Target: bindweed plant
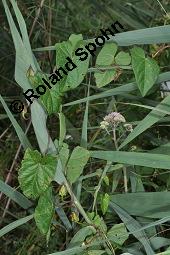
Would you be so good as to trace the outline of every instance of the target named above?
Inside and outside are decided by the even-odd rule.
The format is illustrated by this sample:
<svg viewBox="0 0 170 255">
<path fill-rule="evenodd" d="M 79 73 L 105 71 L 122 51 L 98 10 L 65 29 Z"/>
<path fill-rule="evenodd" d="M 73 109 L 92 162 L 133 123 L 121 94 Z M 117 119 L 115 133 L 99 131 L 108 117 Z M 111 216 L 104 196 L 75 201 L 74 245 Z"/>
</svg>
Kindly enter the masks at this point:
<svg viewBox="0 0 170 255">
<path fill-rule="evenodd" d="M 0 230 L 0 236 L 4 235 L 23 224 L 33 219 L 41 234 L 45 236 L 48 244 L 55 233 L 60 227 L 66 234 L 62 251 L 56 251 L 52 254 L 128 254 L 144 254 L 151 255 L 159 252 L 161 248 L 170 244 L 169 239 L 164 240 L 160 237 L 151 238 L 150 229 L 156 234 L 156 226 L 169 221 L 169 201 L 170 195 L 168 191 L 164 192 L 150 192 L 146 190 L 140 176 L 142 169 L 146 168 L 166 170 L 170 168 L 170 161 L 168 153 L 162 153 L 159 146 L 156 152 L 152 151 L 136 150 L 131 143 L 138 136 L 169 114 L 170 102 L 170 95 L 155 105 L 149 103 L 153 101 L 146 98 L 160 91 L 158 84 L 170 79 L 170 72 L 160 72 L 160 68 L 156 60 L 140 45 L 166 43 L 170 41 L 170 26 L 167 25 L 116 34 L 99 50 L 93 58 L 89 56 L 85 61 L 80 61 L 75 54 L 75 50 L 84 46 L 86 42 L 81 35 L 72 34 L 67 40 L 50 47 L 56 52 L 55 67 L 64 67 L 67 56 L 76 64 L 77 68 L 73 70 L 54 86 L 52 79 L 50 85 L 45 94 L 34 100 L 32 104 L 25 102 L 26 112 L 30 108 L 31 119 L 38 147 L 30 142 L 19 125 L 2 97 L 0 97 L 2 104 L 16 131 L 25 152 L 18 171 L 18 180 L 22 193 L 13 190 L 2 181 L 0 190 L 25 209 L 28 215 L 6 226 Z M 42 70 L 32 51 L 24 19 L 15 1 L 10 1 L 20 28 L 16 26 L 9 7 L 6 0 L 2 0 L 16 50 L 15 79 L 24 92 L 28 90 L 35 89 L 42 84 L 43 79 L 47 79 L 48 74 Z M 121 112 L 116 109 L 120 102 L 115 100 L 115 96 L 128 96 L 136 101 L 138 98 L 147 104 L 134 104 L 134 106 L 152 111 L 140 121 L 133 123 Z M 68 129 L 68 122 L 65 108 L 86 103 L 82 126 L 81 138 L 76 140 L 75 133 L 73 137 L 74 142 L 69 142 Z M 88 136 L 90 101 L 108 97 L 114 97 L 103 118 L 97 118 L 97 131 L 92 137 Z M 63 102 L 69 97 L 69 93 L 75 92 L 85 79 L 89 80 L 86 97 L 70 102 Z M 53 118 L 55 113 L 59 122 L 59 131 L 55 132 L 55 137 L 51 137 L 47 126 L 49 118 Z M 90 95 L 91 84 L 93 80 L 100 93 L 94 95 Z M 100 132 L 102 144 L 96 145 L 94 141 Z M 120 84 L 124 76 L 131 83 Z M 146 225 L 141 224 L 146 217 Z M 119 82 L 118 86 L 114 86 L 115 82 Z M 108 89 L 107 85 L 111 85 L 112 89 Z M 127 104 L 133 107 L 133 102 Z M 95 161 L 97 166 L 92 166 Z M 121 220 L 116 220 L 117 215 Z M 135 239 L 130 239 L 132 234 Z M 99 158 L 99 162 L 94 160 Z"/>
</svg>

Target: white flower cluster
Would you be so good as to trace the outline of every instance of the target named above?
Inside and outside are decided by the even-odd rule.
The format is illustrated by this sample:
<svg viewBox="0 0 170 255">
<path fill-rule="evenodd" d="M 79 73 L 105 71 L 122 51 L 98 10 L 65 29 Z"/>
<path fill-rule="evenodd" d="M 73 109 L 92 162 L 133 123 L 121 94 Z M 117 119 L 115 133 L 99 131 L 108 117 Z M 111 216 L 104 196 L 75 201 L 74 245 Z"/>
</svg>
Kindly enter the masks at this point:
<svg viewBox="0 0 170 255">
<path fill-rule="evenodd" d="M 123 123 L 127 122 L 126 121 L 124 117 L 120 113 L 116 112 L 112 112 L 110 113 L 104 117 L 104 120 L 100 123 L 100 127 L 101 129 L 105 129 L 107 132 L 108 130 L 109 125 L 110 127 L 115 128 L 118 124 Z M 133 130 L 132 126 L 133 125 L 125 123 L 127 124 L 124 124 L 125 129 L 130 132 L 134 131 Z"/>
<path fill-rule="evenodd" d="M 110 124 L 114 124 L 122 122 L 126 122 L 125 118 L 119 113 L 117 112 L 111 112 L 111 113 L 107 115 L 104 117 L 104 121 L 108 122 Z"/>
<path fill-rule="evenodd" d="M 108 127 L 110 126 L 112 127 L 116 125 L 114 124 L 119 124 L 119 123 L 127 121 L 125 119 L 120 113 L 116 112 L 111 112 L 111 113 L 105 116 L 103 121 L 100 124 L 100 128 L 102 129 L 106 129 L 106 131 Z"/>
</svg>

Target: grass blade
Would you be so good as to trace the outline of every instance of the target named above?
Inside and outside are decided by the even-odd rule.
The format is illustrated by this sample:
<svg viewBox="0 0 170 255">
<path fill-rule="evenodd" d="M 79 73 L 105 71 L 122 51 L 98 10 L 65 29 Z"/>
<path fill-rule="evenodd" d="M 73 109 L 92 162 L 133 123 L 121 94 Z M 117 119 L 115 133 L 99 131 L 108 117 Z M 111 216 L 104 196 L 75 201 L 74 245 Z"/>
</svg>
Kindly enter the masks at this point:
<svg viewBox="0 0 170 255">
<path fill-rule="evenodd" d="M 27 209 L 33 205 L 31 201 L 26 198 L 26 197 L 16 190 L 12 188 L 12 187 L 0 180 L 0 191 L 6 195 L 7 196 L 14 201 L 23 208 L 26 209 Z"/>
<path fill-rule="evenodd" d="M 33 214 L 31 215 L 30 215 L 15 221 L 6 226 L 0 230 L 0 237 L 4 236 L 4 235 L 18 227 L 24 224 L 33 218 Z"/>
<path fill-rule="evenodd" d="M 134 231 L 141 228 L 141 225 L 132 217 L 125 211 L 117 205 L 115 203 L 111 202 L 110 205 L 111 208 L 118 214 L 121 219 L 125 224 L 129 231 L 133 232 Z M 147 238 L 146 233 L 142 230 L 138 232 L 134 232 L 133 234 L 143 245 L 146 251 L 147 255 L 153 255 L 155 254 L 151 246 L 150 245 L 149 239 Z"/>
<path fill-rule="evenodd" d="M 165 113 L 156 111 L 160 109 L 164 111 L 170 112 L 170 96 L 167 96 L 157 107 L 156 105 L 156 110 L 155 109 L 150 112 L 138 125 L 128 136 L 120 146 L 119 149 L 121 149 L 135 138 L 145 131 L 147 129 L 157 122 L 167 114 Z"/>
<path fill-rule="evenodd" d="M 24 149 L 31 148 L 31 146 L 30 142 L 29 142 L 27 137 L 24 133 L 22 129 L 17 122 L 13 116 L 13 115 L 9 109 L 7 105 L 1 95 L 0 96 L 0 100 L 10 120 L 16 132 L 21 143 L 24 148 Z"/>
<path fill-rule="evenodd" d="M 109 161 L 114 162 L 127 164 L 132 165 L 146 166 L 147 167 L 165 169 L 170 169 L 170 158 L 168 155 L 158 154 L 147 153 L 133 152 L 112 151 L 111 151 L 91 151 L 91 157 L 92 157 Z"/>
</svg>

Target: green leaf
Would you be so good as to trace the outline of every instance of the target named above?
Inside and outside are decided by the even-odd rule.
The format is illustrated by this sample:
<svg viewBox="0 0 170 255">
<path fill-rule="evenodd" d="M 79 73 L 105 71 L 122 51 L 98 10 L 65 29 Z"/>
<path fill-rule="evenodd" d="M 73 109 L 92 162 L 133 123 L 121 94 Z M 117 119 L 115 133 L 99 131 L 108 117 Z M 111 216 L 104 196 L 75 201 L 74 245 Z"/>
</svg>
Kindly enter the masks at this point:
<svg viewBox="0 0 170 255">
<path fill-rule="evenodd" d="M 48 75 L 44 75 L 41 71 L 40 73 L 39 71 L 34 74 L 33 70 L 31 70 L 33 72 L 29 72 L 30 70 L 30 67 L 27 73 L 27 76 L 33 88 L 37 88 L 40 85 L 44 84 L 44 82 L 42 79 L 42 78 L 46 80 L 49 84 L 51 87 L 51 89 L 46 86 L 46 90 L 45 94 L 40 96 L 40 100 L 46 109 L 49 115 L 51 114 L 59 111 L 62 100 L 63 93 L 60 92 L 58 84 L 54 85 L 52 85 L 50 81 L 47 76 Z"/>
<path fill-rule="evenodd" d="M 64 226 L 66 230 L 66 231 L 70 231 L 72 228 L 72 226 L 69 220 L 69 219 L 66 214 L 63 208 L 61 203 L 60 203 L 58 198 L 56 196 L 55 199 L 55 211 L 59 217 Z"/>
<path fill-rule="evenodd" d="M 0 237 L 1 237 L 14 229 L 24 224 L 33 218 L 33 214 L 31 215 L 30 215 L 15 221 L 6 226 L 1 229 L 0 230 Z"/>
<path fill-rule="evenodd" d="M 15 46 L 16 54 L 15 75 L 15 79 L 18 84 L 22 87 L 24 91 L 31 88 L 31 86 L 26 74 L 30 65 L 35 73 L 37 69 L 40 70 L 40 68 L 32 52 L 30 44 L 28 35 L 26 29 L 26 25 L 23 18 L 21 13 L 16 3 L 16 1 L 12 1 L 13 9 L 15 16 L 15 20 L 18 20 L 17 28 L 15 24 L 9 8 L 5 0 L 3 0 L 3 3 L 7 17 L 10 29 Z M 31 106 L 31 114 L 32 122 L 37 139 L 41 152 L 47 151 L 45 152 L 51 151 L 55 152 L 55 148 L 49 135 L 46 126 L 46 114 L 42 106 L 35 100 Z"/>
<path fill-rule="evenodd" d="M 170 208 L 169 204 L 170 196 L 170 191 L 165 191 L 167 192 L 139 192 L 135 193 L 119 194 L 112 195 L 110 196 L 110 200 L 118 205 L 127 212 L 131 215 L 144 217 L 155 218 L 160 218 L 169 217 L 169 212 Z"/>
<path fill-rule="evenodd" d="M 146 58 L 143 49 L 142 49 L 138 47 L 134 47 L 131 51 L 132 61 L 132 66 L 135 76 L 137 84 L 142 95 L 143 96 L 145 96 L 147 93 L 152 87 L 156 81 L 158 77 L 160 69 L 156 61 L 150 58 L 151 57 Z"/>
<path fill-rule="evenodd" d="M 110 44 L 105 44 L 104 46 L 99 53 L 96 60 L 96 66 L 105 66 L 110 65 L 114 63 L 114 57 L 117 51 L 117 45 L 114 43 L 108 43 Z"/>
<path fill-rule="evenodd" d="M 35 210 L 34 217 L 36 224 L 42 234 L 44 234 L 44 235 L 48 233 L 51 223 L 54 212 L 54 208 L 52 196 L 52 188 L 50 187 L 41 195 L 39 199 L 38 204 Z"/>
<path fill-rule="evenodd" d="M 63 251 L 59 251 L 52 253 L 46 255 L 74 255 L 79 254 L 84 250 L 86 249 L 86 246 L 82 247 L 83 246 L 75 246 L 75 247 L 68 249 L 67 249 Z"/>
<path fill-rule="evenodd" d="M 94 222 L 95 225 L 99 228 L 105 233 L 107 232 L 107 226 L 103 218 L 98 215 L 96 215 L 94 219 L 91 221 Z"/>
<path fill-rule="evenodd" d="M 79 104 L 84 102 L 91 101 L 96 99 L 103 98 L 115 95 L 126 94 L 124 93 L 129 93 L 133 92 L 137 90 L 137 87 L 135 82 L 131 83 L 129 83 L 125 85 L 122 85 L 113 89 L 107 90 L 101 93 L 87 97 L 77 100 L 64 104 L 64 106 L 67 106 Z M 165 73 L 161 73 L 158 77 L 157 83 L 160 83 L 166 81 L 170 79 L 170 72 L 163 72 Z"/>
<path fill-rule="evenodd" d="M 78 244 L 79 242 L 81 244 L 87 237 L 95 234 L 96 232 L 95 228 L 92 226 L 87 226 L 82 228 L 73 236 L 73 237 L 70 242 L 69 246 L 67 247 L 69 248 L 73 247 L 74 244 Z"/>
<path fill-rule="evenodd" d="M 170 25 L 162 25 L 164 26 L 160 26 L 143 29 L 139 29 L 137 30 L 119 33 L 115 34 L 116 35 L 111 38 L 110 37 L 110 42 L 112 42 L 116 43 L 120 46 L 138 45 L 151 44 L 169 43 L 170 41 L 169 37 L 170 29 Z M 50 51 L 55 50 L 55 46 L 47 46 L 49 47 L 44 47 L 35 49 L 35 51 Z M 92 38 L 91 41 L 92 41 L 96 38 Z M 135 7 L 135 5 L 132 6 Z"/>
<path fill-rule="evenodd" d="M 60 91 L 62 93 L 73 89 L 80 85 L 80 84 L 83 80 L 87 72 L 89 63 L 90 56 L 88 56 L 86 60 L 82 61 L 75 55 L 75 50 L 80 47 L 84 47 L 82 35 L 78 34 L 80 35 L 70 35 L 69 40 L 61 43 L 57 43 L 56 46 L 56 56 L 57 54 L 56 63 L 57 67 L 63 67 L 67 72 L 65 65 L 65 64 L 69 61 L 65 58 L 70 57 L 73 62 L 76 66 L 72 71 L 68 71 L 68 75 L 63 75 L 63 79 L 57 83 L 59 87 Z"/>
<path fill-rule="evenodd" d="M 101 93 L 87 97 L 71 102 L 64 104 L 64 106 L 69 106 L 78 104 L 89 101 L 101 98 L 109 97 L 114 95 L 118 95 L 132 92 L 136 90 L 136 83 L 134 82 L 135 83 L 131 83 L 117 87 L 113 89 L 108 89 L 105 91 Z M 169 76 L 170 78 L 170 75 Z"/>
<path fill-rule="evenodd" d="M 44 95 L 43 94 L 40 98 L 47 111 L 49 115 L 53 113 L 59 112 L 61 103 L 62 103 L 62 96 L 63 94 L 58 91 L 60 90 L 56 87 L 58 86 L 57 84 L 55 85 L 50 89 L 47 88 L 47 89 Z"/>
<path fill-rule="evenodd" d="M 5 101 L 4 100 L 0 94 L 0 100 L 10 120 L 16 132 L 21 143 L 24 148 L 24 149 L 31 148 L 31 145 L 26 135 L 23 131 L 22 129 L 18 123 L 15 119 L 13 115 L 9 109 Z"/>
<path fill-rule="evenodd" d="M 22 165 L 19 171 L 19 177 L 18 177 L 21 188 L 26 196 L 34 199 L 38 197 L 42 193 L 46 190 L 53 179 L 55 173 L 56 167 L 56 158 L 50 155 L 42 156 L 39 152 L 35 150 L 35 151 L 28 149 L 27 149 L 25 153 L 24 158 L 22 161 Z"/>
<path fill-rule="evenodd" d="M 79 177 L 82 174 L 84 166 L 85 166 L 90 156 L 90 155 L 89 151 L 84 148 L 77 146 L 73 151 L 68 162 L 67 167 L 67 179 L 71 182 L 69 183 L 74 183 Z"/>
<path fill-rule="evenodd" d="M 101 208 L 103 215 L 106 213 L 109 205 L 110 198 L 109 194 L 105 193 L 102 197 L 101 202 Z"/>
<path fill-rule="evenodd" d="M 158 112 L 158 110 L 161 110 L 169 112 L 170 110 L 170 96 L 168 96 L 164 99 L 163 99 L 161 103 L 156 106 L 154 110 L 153 110 L 141 121 L 140 122 L 135 128 L 128 136 L 123 142 L 120 146 L 119 149 L 120 149 L 126 145 L 138 136 L 147 129 L 157 122 L 166 115 L 166 114 L 162 112 Z"/>
<path fill-rule="evenodd" d="M 103 180 L 108 187 L 109 185 L 109 178 L 106 174 L 103 179 Z"/>
<path fill-rule="evenodd" d="M 170 25 L 166 25 L 162 26 L 159 26 L 150 28 L 134 30 L 135 31 L 130 31 L 116 34 L 115 36 L 110 39 L 111 42 L 115 42 L 120 46 L 126 46 L 139 44 L 141 45 L 145 44 L 150 44 L 169 43 L 170 41 L 169 37 L 170 29 Z"/>
<path fill-rule="evenodd" d="M 61 112 L 59 113 L 60 127 L 60 131 L 59 142 L 59 146 L 62 146 L 64 140 L 66 135 L 66 130 L 65 115 Z"/>
<path fill-rule="evenodd" d="M 113 64 L 114 62 L 114 57 L 117 51 L 117 45 L 113 43 L 109 43 L 111 44 L 105 44 L 104 46 L 99 53 L 96 60 L 96 66 L 100 67 L 99 68 L 103 66 L 107 66 Z M 111 82 L 116 74 L 116 70 L 114 69 L 112 70 L 110 70 L 98 72 L 94 74 L 95 80 L 96 78 L 96 83 L 99 88 L 104 86 Z"/>
<path fill-rule="evenodd" d="M 124 242 L 128 239 L 129 235 L 124 223 L 120 223 L 115 225 L 108 231 L 107 235 L 108 239 L 112 241 L 112 242 L 122 246 Z"/>
<path fill-rule="evenodd" d="M 20 86 L 24 90 L 30 89 L 31 87 L 28 80 L 26 76 L 27 71 L 30 66 L 30 64 L 35 71 L 36 69 L 35 64 L 36 60 L 34 58 L 31 48 L 26 28 L 26 25 L 22 16 L 16 3 L 16 1 L 12 1 L 13 8 L 19 27 L 19 32 L 14 22 L 13 17 L 14 15 L 12 16 L 9 8 L 6 2 L 6 0 L 3 0 L 3 3 L 8 21 L 13 40 L 15 47 L 16 52 L 15 73 L 15 79 L 16 81 Z"/>
<path fill-rule="evenodd" d="M 55 154 L 56 153 L 56 149 L 54 144 L 50 136 L 46 126 L 47 116 L 42 106 L 35 100 L 33 104 L 31 104 L 31 116 L 32 122 L 34 129 L 35 133 L 39 146 L 40 149 L 43 154 L 50 152 Z"/>
<path fill-rule="evenodd" d="M 68 74 L 64 88 L 64 91 L 72 90 L 73 89 L 80 85 L 84 78 L 88 70 L 90 56 L 88 56 L 87 60 L 82 61 L 77 58 L 79 57 L 73 56 L 72 61 L 73 59 L 73 63 L 75 63 L 77 67 L 68 73 Z M 83 46 L 82 45 L 81 43 L 79 47 Z"/>
<path fill-rule="evenodd" d="M 117 65 L 129 65 L 131 62 L 131 56 L 129 55 L 130 54 L 122 51 L 118 53 L 115 58 L 115 61 Z"/>
<path fill-rule="evenodd" d="M 150 242 L 144 230 L 140 230 L 141 228 L 141 226 L 137 220 L 136 220 L 127 213 L 127 212 L 117 205 L 115 203 L 111 202 L 110 205 L 111 208 L 115 210 L 115 212 L 119 215 L 120 219 L 124 222 L 128 230 L 132 232 L 136 239 L 138 239 L 144 247 L 147 255 L 154 255 L 154 252 L 150 244 Z M 139 230 L 137 233 L 136 230 Z"/>
<path fill-rule="evenodd" d="M 170 169 L 170 158 L 168 155 L 158 154 L 147 153 L 133 152 L 112 151 L 111 151 L 91 151 L 91 157 L 92 157 L 105 160 L 108 161 L 122 163 L 126 164 L 144 166 L 154 168 L 166 169 Z"/>
<path fill-rule="evenodd" d="M 67 144 L 65 143 L 64 142 L 59 152 L 59 156 L 61 161 L 62 167 L 64 170 L 69 157 L 69 149 Z"/>
<path fill-rule="evenodd" d="M 25 209 L 27 209 L 33 205 L 31 201 L 26 198 L 26 197 L 16 190 L 10 186 L 6 183 L 0 180 L 0 191 L 3 193 L 18 204 L 20 206 Z"/>
<path fill-rule="evenodd" d="M 80 146 L 86 148 L 87 150 L 88 142 L 88 122 L 89 106 L 89 101 L 87 101 L 86 104 L 84 115 L 82 127 L 81 141 Z M 89 96 L 90 92 L 90 84 L 89 82 L 88 87 L 87 96 Z"/>
<path fill-rule="evenodd" d="M 107 251 L 104 250 L 89 250 L 88 252 L 87 250 L 87 255 L 101 255 Z"/>
<path fill-rule="evenodd" d="M 94 74 L 94 75 L 96 82 L 97 87 L 100 87 L 98 88 L 105 86 L 113 80 L 116 74 L 116 70 L 114 68 L 113 70 L 101 71 L 98 73 L 98 72 Z"/>
</svg>

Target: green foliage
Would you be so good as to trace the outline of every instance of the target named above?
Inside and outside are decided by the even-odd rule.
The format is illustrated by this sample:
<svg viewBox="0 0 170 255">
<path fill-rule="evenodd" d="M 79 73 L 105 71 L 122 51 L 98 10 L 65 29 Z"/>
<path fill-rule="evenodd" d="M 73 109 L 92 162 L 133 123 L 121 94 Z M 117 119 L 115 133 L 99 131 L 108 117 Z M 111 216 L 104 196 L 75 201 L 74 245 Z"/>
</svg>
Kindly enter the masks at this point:
<svg viewBox="0 0 170 255">
<path fill-rule="evenodd" d="M 71 57 L 70 58 L 76 66 L 76 68 L 69 72 L 68 71 L 68 75 L 64 75 L 62 80 L 56 84 L 59 86 L 59 91 L 63 93 L 65 92 L 73 89 L 80 85 L 80 84 L 83 80 L 88 68 L 89 62 L 89 55 L 86 60 L 82 61 L 75 55 L 75 49 L 83 47 L 83 39 L 82 35 L 74 35 L 74 34 L 69 37 L 69 40 L 61 43 L 57 43 L 55 47 L 56 47 L 56 65 L 59 69 L 59 67 L 63 67 L 65 70 L 65 65 L 67 62 L 67 57 Z"/>
<path fill-rule="evenodd" d="M 134 47 L 131 51 L 132 61 L 132 65 L 134 72 L 137 84 L 139 88 L 142 95 L 143 96 L 145 96 L 147 93 L 152 87 L 156 81 L 158 77 L 159 73 L 160 70 L 158 65 L 157 62 L 149 57 L 146 58 L 143 49 L 142 49 L 138 47 Z"/>
<path fill-rule="evenodd" d="M 108 43 L 110 44 L 105 44 L 100 51 L 97 57 L 96 62 L 96 66 L 108 66 L 114 63 L 114 58 L 118 48 L 116 44 L 114 43 Z"/>
<path fill-rule="evenodd" d="M 68 162 L 67 167 L 67 179 L 68 179 L 70 183 L 72 183 L 76 182 L 76 181 L 82 173 L 85 166 L 90 156 L 90 155 L 89 151 L 81 147 L 77 146 L 73 151 Z"/>
<path fill-rule="evenodd" d="M 103 215 L 106 213 L 109 205 L 110 198 L 109 194 L 106 193 L 102 196 L 101 201 L 101 208 Z"/>
<path fill-rule="evenodd" d="M 23 192 L 27 197 L 35 199 L 39 197 L 49 186 L 54 176 L 56 168 L 56 159 L 54 156 L 48 155 L 42 156 L 38 151 L 34 151 L 30 149 L 27 149 L 25 153 L 24 158 L 22 161 L 21 167 L 19 171 L 19 177 L 18 177 L 21 188 Z"/>
<path fill-rule="evenodd" d="M 114 62 L 114 57 L 117 51 L 117 45 L 113 43 L 109 43 L 111 44 L 105 44 L 104 46 L 99 53 L 96 60 L 96 65 L 100 71 L 100 67 L 112 65 Z M 98 87 L 102 87 L 106 85 L 111 82 L 116 74 L 116 70 L 114 68 L 111 70 L 109 70 L 97 72 L 94 74 L 96 81 L 96 83 Z"/>
<path fill-rule="evenodd" d="M 112 243 L 113 241 L 113 244 L 116 244 L 122 246 L 124 242 L 128 239 L 129 235 L 125 225 L 124 223 L 120 223 L 115 225 L 107 232 L 107 236 Z"/>
<path fill-rule="evenodd" d="M 42 193 L 38 201 L 38 204 L 35 210 L 34 217 L 37 227 L 38 227 L 42 234 L 44 234 L 44 235 L 48 233 L 51 223 L 54 212 L 54 208 L 52 196 L 52 188 L 50 187 L 43 193 Z"/>
<path fill-rule="evenodd" d="M 106 4 L 102 1 L 80 2 L 69 2 L 42 4 L 43 14 L 38 17 L 35 27 L 41 25 L 34 36 L 28 36 L 25 22 L 15 0 L 11 2 L 14 13 L 8 6 L 6 0 L 2 0 L 5 9 L 16 51 L 15 80 L 24 91 L 29 88 L 35 88 L 42 84 L 42 78 L 47 79 L 52 87 L 38 100 L 34 100 L 30 107 L 25 107 L 24 112 L 19 117 L 12 114 L 6 105 L 11 102 L 11 91 L 4 89 L 5 100 L 0 96 L 1 103 L 15 130 L 22 145 L 26 149 L 19 173 L 19 183 L 24 195 L 14 189 L 18 184 L 14 178 L 11 184 L 1 180 L 0 191 L 13 201 L 9 208 L 2 198 L 2 209 L 6 217 L 4 221 L 7 225 L 0 230 L 0 235 L 12 239 L 12 245 L 18 243 L 19 247 L 10 249 L 5 254 L 24 254 L 28 253 L 37 255 L 41 254 L 72 255 L 120 254 L 124 253 L 144 255 L 159 254 L 170 245 L 168 232 L 169 210 L 169 176 L 170 162 L 169 135 L 167 127 L 169 125 L 170 99 L 169 94 L 165 99 L 161 98 L 159 84 L 170 79 L 168 46 L 170 29 L 169 25 L 161 26 L 169 21 L 168 16 L 163 17 L 158 1 L 153 1 L 145 3 L 141 1 L 111 1 Z M 93 58 L 82 61 L 74 54 L 77 48 L 85 49 L 86 44 L 93 41 L 100 29 L 109 26 L 113 17 L 123 23 L 126 30 L 134 30 L 117 34 L 99 50 Z M 62 74 L 63 78 L 53 86 L 54 79 L 48 74 L 62 66 L 66 72 L 67 56 L 71 59 L 76 66 L 68 75 Z M 100 123 L 109 112 L 118 112 L 126 119 L 126 123 L 120 123 L 114 119 L 104 130 L 99 129 Z M 36 40 L 42 36 L 42 27 L 41 20 L 49 32 L 41 42 L 45 45 L 48 37 L 50 46 L 35 50 L 33 55 L 30 45 L 36 45 Z M 31 13 L 27 13 L 29 5 L 31 11 L 38 13 L 36 7 L 27 2 L 22 7 L 28 25 L 32 26 Z M 17 142 L 10 129 L 5 133 L 2 127 L 2 141 L 6 138 L 8 144 Z M 34 231 L 35 223 L 27 224 L 33 217 L 39 230 L 49 242 L 47 247 L 39 232 Z M 31 132 L 23 131 L 27 124 L 26 115 L 32 123 Z M 9 37 L 8 24 L 3 24 L 2 28 L 6 30 Z M 9 171 L 16 165 L 16 160 L 16 156 Z M 5 235 L 14 230 L 14 235 Z M 12 217 L 18 219 L 10 223 Z M 36 199 L 39 201 L 31 201 L 27 198 Z M 92 39 L 83 41 L 83 37 Z M 22 231 L 16 231 L 22 225 Z M 4 121 L 2 126 L 8 128 Z M 168 6 L 165 0 L 162 5 Z M 8 145 L 7 151 L 13 148 Z M 33 213 L 27 217 L 25 213 Z M 18 157 L 17 164 L 21 165 Z M 122 147 L 126 151 L 119 151 Z M 133 45 L 142 45 L 140 48 Z M 166 250 L 163 254 L 168 254 Z"/>
<path fill-rule="evenodd" d="M 113 70 L 101 71 L 98 73 L 96 71 L 95 75 L 96 83 L 99 88 L 104 86 L 111 82 L 114 78 L 114 77 L 116 74 L 116 72 L 114 68 Z"/>
<path fill-rule="evenodd" d="M 130 65 L 131 61 L 131 57 L 130 54 L 122 51 L 118 53 L 115 58 L 115 61 L 117 65 L 126 65 L 124 66 L 129 65 Z"/>
</svg>

